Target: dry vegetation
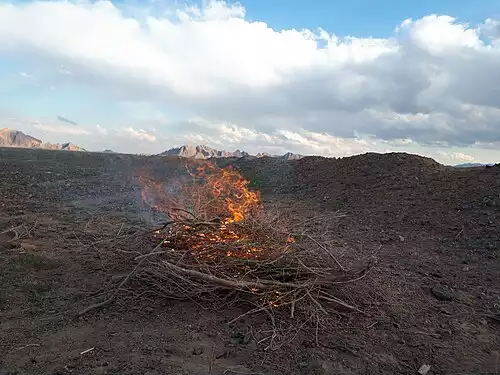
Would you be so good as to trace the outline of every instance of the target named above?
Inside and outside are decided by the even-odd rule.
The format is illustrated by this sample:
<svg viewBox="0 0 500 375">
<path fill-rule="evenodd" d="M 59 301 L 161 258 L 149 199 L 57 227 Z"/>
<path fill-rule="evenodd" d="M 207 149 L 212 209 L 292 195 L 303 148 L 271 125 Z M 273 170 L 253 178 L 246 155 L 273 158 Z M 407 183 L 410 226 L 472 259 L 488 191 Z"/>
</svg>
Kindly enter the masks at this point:
<svg viewBox="0 0 500 375">
<path fill-rule="evenodd" d="M 133 268 L 103 301 L 89 306 L 77 316 L 81 316 L 97 308 L 102 308 L 115 300 L 125 288 L 136 296 L 154 298 L 189 299 L 215 306 L 221 303 L 245 305 L 248 310 L 228 323 L 233 323 L 241 317 L 256 313 L 267 314 L 272 322 L 272 334 L 267 337 L 266 349 L 272 348 L 277 338 L 279 342 L 287 339 L 280 320 L 286 319 L 295 332 L 306 325 L 318 325 L 327 318 L 332 308 L 363 314 L 361 310 L 339 298 L 335 293 L 340 285 L 355 282 L 366 276 L 370 266 L 365 265 L 349 270 L 344 267 L 334 253 L 322 239 L 325 233 L 318 233 L 318 225 L 313 233 L 304 224 L 324 221 L 326 217 L 309 219 L 302 222 L 293 222 L 274 210 L 262 206 L 259 193 L 248 189 L 248 182 L 234 169 L 217 167 L 210 163 L 204 162 L 185 166 L 191 178 L 189 183 L 175 184 L 176 189 L 167 191 L 164 185 L 173 184 L 152 179 L 146 171 L 140 171 L 141 197 L 156 210 L 166 213 L 170 220 L 147 234 L 156 240 L 156 245 L 137 253 L 132 260 Z M 341 218 L 341 214 L 331 214 L 329 220 Z"/>
</svg>

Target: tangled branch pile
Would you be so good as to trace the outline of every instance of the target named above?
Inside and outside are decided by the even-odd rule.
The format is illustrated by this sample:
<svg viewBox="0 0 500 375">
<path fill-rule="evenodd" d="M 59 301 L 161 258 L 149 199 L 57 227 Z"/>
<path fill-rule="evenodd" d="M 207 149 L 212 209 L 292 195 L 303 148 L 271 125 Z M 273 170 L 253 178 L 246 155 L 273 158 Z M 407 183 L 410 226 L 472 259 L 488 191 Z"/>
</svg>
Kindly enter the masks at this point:
<svg viewBox="0 0 500 375">
<path fill-rule="evenodd" d="M 294 228 L 277 214 L 273 216 L 262 208 L 259 194 L 248 189 L 248 183 L 232 168 L 220 169 L 208 162 L 188 170 L 192 179 L 189 183 L 177 184 L 175 195 L 165 192 L 165 186 L 144 176 L 141 177 L 143 198 L 157 210 L 167 213 L 172 220 L 153 233 L 159 244 L 151 252 L 137 257 L 141 266 L 133 275 L 135 284 L 144 287 L 148 292 L 175 299 L 230 296 L 243 299 L 255 307 L 252 311 L 273 310 L 287 306 L 292 316 L 301 312 L 310 315 L 312 308 L 317 313 L 326 313 L 327 303 L 350 310 L 360 311 L 355 307 L 334 296 L 336 285 L 357 280 L 365 275 L 366 269 L 348 273 L 327 247 L 307 233 Z"/>
</svg>

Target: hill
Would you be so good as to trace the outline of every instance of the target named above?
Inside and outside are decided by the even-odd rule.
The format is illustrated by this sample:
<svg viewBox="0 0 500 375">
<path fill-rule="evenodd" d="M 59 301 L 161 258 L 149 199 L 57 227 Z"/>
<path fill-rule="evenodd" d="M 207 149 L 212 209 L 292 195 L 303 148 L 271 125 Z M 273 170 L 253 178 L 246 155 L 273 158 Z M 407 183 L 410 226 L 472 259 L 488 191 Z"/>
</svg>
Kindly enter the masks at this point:
<svg viewBox="0 0 500 375">
<path fill-rule="evenodd" d="M 42 141 L 17 130 L 6 128 L 2 128 L 4 129 L 0 129 L 0 146 L 17 147 L 28 148 L 37 147 L 41 147 Z"/>
<path fill-rule="evenodd" d="M 495 164 L 491 164 L 475 163 L 462 163 L 464 164 L 459 164 L 454 166 L 454 167 L 459 168 L 466 168 L 479 167 L 492 166 Z"/>
<path fill-rule="evenodd" d="M 8 128 L 0 129 L 0 146 L 7 147 L 32 148 L 39 148 L 51 150 L 76 151 L 87 151 L 80 147 L 69 142 L 61 144 L 44 143 L 40 140 L 24 133 L 18 130 Z"/>
<path fill-rule="evenodd" d="M 67 142 L 69 143 L 58 144 L 60 143 L 53 144 L 49 143 L 45 143 L 41 145 L 41 148 L 46 149 L 52 150 L 71 151 L 79 151 L 83 152 L 87 151 L 85 149 L 73 144 L 74 143 Z"/>
</svg>

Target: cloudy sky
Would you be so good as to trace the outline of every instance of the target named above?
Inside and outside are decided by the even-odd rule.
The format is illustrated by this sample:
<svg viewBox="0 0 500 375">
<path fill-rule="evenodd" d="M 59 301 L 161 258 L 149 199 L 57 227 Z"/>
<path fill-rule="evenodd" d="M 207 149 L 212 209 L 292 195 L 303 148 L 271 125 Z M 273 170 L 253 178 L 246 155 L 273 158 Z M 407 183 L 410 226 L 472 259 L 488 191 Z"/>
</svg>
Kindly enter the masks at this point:
<svg viewBox="0 0 500 375">
<path fill-rule="evenodd" d="M 186 1 L 181 0 L 119 1 L 0 1 L 0 127 L 15 128 L 50 142 L 70 141 L 90 150 L 111 149 L 122 152 L 154 153 L 183 144 L 204 144 L 221 149 L 277 153 L 292 152 L 330 156 L 344 156 L 372 151 L 378 152 L 405 151 L 429 156 L 447 164 L 500 161 L 500 0 L 426 0 L 407 2 L 396 0 L 306 0 Z"/>
</svg>

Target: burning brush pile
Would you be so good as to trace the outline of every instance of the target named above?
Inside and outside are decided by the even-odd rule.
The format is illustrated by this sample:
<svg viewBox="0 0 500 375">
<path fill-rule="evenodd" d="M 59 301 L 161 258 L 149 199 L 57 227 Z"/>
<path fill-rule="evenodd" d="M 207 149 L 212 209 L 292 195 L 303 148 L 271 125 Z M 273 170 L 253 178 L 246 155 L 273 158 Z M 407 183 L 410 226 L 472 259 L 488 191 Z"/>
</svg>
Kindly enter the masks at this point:
<svg viewBox="0 0 500 375">
<path fill-rule="evenodd" d="M 165 185 L 143 175 L 140 179 L 143 199 L 156 210 L 166 213 L 171 220 L 152 233 L 158 244 L 151 251 L 136 258 L 138 262 L 132 276 L 134 284 L 144 288 L 147 293 L 177 299 L 189 299 L 205 300 L 209 298 L 248 302 L 251 307 L 248 313 L 260 311 L 273 312 L 277 309 L 282 309 L 292 316 L 300 314 L 311 316 L 311 308 L 317 313 L 326 313 L 329 306 L 356 311 L 360 310 L 335 296 L 336 285 L 357 280 L 365 275 L 366 269 L 356 272 L 346 271 L 329 248 L 306 232 L 293 227 L 277 214 L 266 211 L 261 204 L 259 193 L 248 189 L 248 182 L 236 171 L 230 168 L 219 168 L 210 163 L 200 162 L 196 166 L 187 168 L 191 177 L 188 183 L 179 184 L 167 191 Z"/>
</svg>

